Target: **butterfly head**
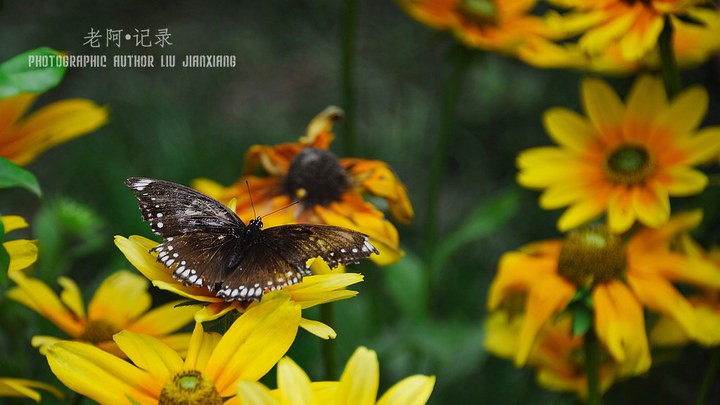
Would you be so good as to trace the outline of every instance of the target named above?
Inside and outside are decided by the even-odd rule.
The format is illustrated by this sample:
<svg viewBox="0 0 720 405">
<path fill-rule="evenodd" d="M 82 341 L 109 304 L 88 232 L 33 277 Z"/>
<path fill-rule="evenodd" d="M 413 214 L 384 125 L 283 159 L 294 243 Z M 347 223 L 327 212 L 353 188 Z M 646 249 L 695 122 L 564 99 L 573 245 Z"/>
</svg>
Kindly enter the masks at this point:
<svg viewBox="0 0 720 405">
<path fill-rule="evenodd" d="M 261 217 L 258 217 L 255 219 L 250 220 L 246 228 L 252 228 L 253 231 L 262 229 L 263 225 L 263 223 Z"/>
</svg>

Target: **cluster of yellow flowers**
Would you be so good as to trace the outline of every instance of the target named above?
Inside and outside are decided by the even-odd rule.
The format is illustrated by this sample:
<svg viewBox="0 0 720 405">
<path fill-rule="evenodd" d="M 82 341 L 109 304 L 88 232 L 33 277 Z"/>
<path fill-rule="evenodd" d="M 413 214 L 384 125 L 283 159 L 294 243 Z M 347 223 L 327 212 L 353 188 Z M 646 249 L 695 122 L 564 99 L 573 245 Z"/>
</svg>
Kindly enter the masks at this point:
<svg viewBox="0 0 720 405">
<path fill-rule="evenodd" d="M 603 79 L 584 78 L 580 93 L 585 116 L 564 108 L 551 108 L 542 116 L 545 129 L 558 146 L 535 148 L 521 152 L 517 159 L 519 185 L 542 190 L 540 206 L 545 209 L 568 207 L 556 225 L 561 232 L 569 232 L 561 239 L 534 242 L 503 256 L 489 291 L 485 346 L 495 354 L 535 368 L 539 383 L 549 388 L 576 392 L 580 397 L 597 396 L 618 379 L 644 373 L 651 367 L 651 347 L 695 342 L 707 346 L 720 344 L 720 263 L 717 247 L 707 253 L 687 235 L 703 221 L 700 209 L 671 214 L 670 198 L 702 194 L 709 180 L 696 166 L 715 160 L 720 152 L 720 127 L 698 129 L 708 107 L 708 91 L 697 85 L 675 94 L 666 76 L 667 93 L 662 80 L 641 71 L 658 68 L 671 69 L 699 64 L 720 50 L 720 12 L 713 3 L 696 0 L 548 0 L 543 17 L 532 12 L 540 6 L 537 0 L 397 0 L 410 15 L 434 28 L 450 31 L 468 47 L 500 52 L 539 67 L 568 68 L 610 74 L 640 73 L 624 103 Z M 596 338 L 605 354 L 592 361 L 586 347 Z M 646 309 L 659 315 L 657 322 L 646 322 Z M 590 373 L 597 381 L 588 386 Z"/>
</svg>

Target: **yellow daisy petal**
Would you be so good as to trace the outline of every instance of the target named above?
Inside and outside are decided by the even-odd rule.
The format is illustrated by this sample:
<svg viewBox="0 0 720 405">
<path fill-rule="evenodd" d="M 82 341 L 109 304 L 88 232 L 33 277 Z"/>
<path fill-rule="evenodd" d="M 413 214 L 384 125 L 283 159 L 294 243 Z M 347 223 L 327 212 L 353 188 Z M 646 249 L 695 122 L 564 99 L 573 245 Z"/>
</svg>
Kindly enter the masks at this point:
<svg viewBox="0 0 720 405">
<path fill-rule="evenodd" d="M 162 385 L 150 383 L 151 377 L 148 373 L 115 356 L 93 346 L 84 343 L 64 341 L 52 345 L 47 348 L 47 359 L 52 371 L 62 383 L 71 389 L 100 403 L 109 404 L 128 403 L 128 397 L 142 404 L 156 404 Z"/>
<path fill-rule="evenodd" d="M 184 303 L 184 301 L 173 301 L 155 308 L 149 311 L 133 322 L 125 327 L 126 329 L 135 333 L 143 333 L 153 335 L 158 335 L 171 333 L 180 329 L 192 321 L 195 313 L 200 307 L 196 305 L 179 305 Z"/>
<path fill-rule="evenodd" d="M 301 327 L 310 333 L 323 339 L 336 339 L 337 334 L 332 328 L 322 322 L 301 318 L 299 325 Z"/>
<path fill-rule="evenodd" d="M 374 405 L 376 402 L 379 378 L 379 367 L 377 357 L 375 352 L 364 347 L 359 347 L 351 357 L 348 362 L 341 376 L 336 399 L 336 405 Z"/>
<path fill-rule="evenodd" d="M 284 357 L 278 362 L 277 371 L 278 388 L 280 392 L 283 403 L 295 405 L 311 405 L 314 403 L 312 390 L 310 384 L 310 380 L 306 373 L 294 362 L 289 357 Z"/>
<path fill-rule="evenodd" d="M 269 389 L 259 382 L 246 380 L 238 382 L 237 386 L 237 396 L 224 404 L 229 405 L 240 404 L 245 405 L 282 405 L 279 401 L 274 398 Z"/>
<path fill-rule="evenodd" d="M 377 405 L 421 405 L 426 404 L 432 392 L 435 382 L 435 376 L 414 375 L 406 378 L 395 384 L 383 395 L 377 403 Z"/>
<path fill-rule="evenodd" d="M 124 330 L 114 335 L 113 338 L 119 347 L 137 367 L 149 372 L 153 377 L 158 379 L 163 382 L 171 375 L 183 368 L 183 359 L 172 349 L 154 337 L 142 334 L 137 334 Z"/>
<path fill-rule="evenodd" d="M 357 291 L 345 290 L 347 286 L 363 281 L 363 275 L 358 273 L 339 273 L 331 274 L 315 275 L 304 277 L 302 282 L 286 287 L 285 290 L 289 292 L 293 300 L 300 304 L 303 309 L 329 302 L 350 298 L 357 295 Z"/>
<path fill-rule="evenodd" d="M 697 331 L 696 320 L 692 306 L 674 287 L 669 281 L 656 276 L 646 275 L 642 276 L 630 271 L 627 275 L 627 280 L 633 291 L 644 305 L 652 310 L 666 315 L 678 322 L 685 332 L 693 338 L 698 335 Z"/>
<path fill-rule="evenodd" d="M 0 378 L 0 397 L 27 397 L 39 403 L 41 399 L 40 393 L 35 390 L 37 388 L 45 390 L 51 393 L 59 399 L 64 399 L 64 394 L 56 388 L 50 385 L 37 381 L 24 379 L 8 378 Z"/>
<path fill-rule="evenodd" d="M 190 369 L 201 370 L 205 369 L 207 361 L 220 340 L 222 336 L 218 333 L 210 332 L 206 333 L 203 328 L 202 323 L 196 322 L 190 341 L 188 348 L 187 355 L 185 359 L 185 368 Z"/>
<path fill-rule="evenodd" d="M 26 228 L 29 226 L 23 217 L 15 215 L 7 215 L 1 217 L 2 222 L 5 233 L 10 232 L 14 230 Z"/>
<path fill-rule="evenodd" d="M 63 289 L 60 295 L 61 300 L 79 319 L 86 319 L 85 307 L 81 293 L 79 288 L 75 282 L 69 278 L 65 277 L 58 277 L 58 283 Z"/>
<path fill-rule="evenodd" d="M 682 146 L 686 149 L 689 155 L 684 164 L 693 165 L 706 162 L 716 157 L 720 151 L 720 127 L 718 126 L 711 127 L 705 128 L 697 132 L 696 136 L 690 139 L 684 141 Z"/>
<path fill-rule="evenodd" d="M 630 228 L 637 218 L 636 212 L 633 206 L 632 193 L 623 189 L 615 191 L 608 204 L 607 217 L 608 226 L 613 233 L 619 234 L 624 232 Z"/>
<path fill-rule="evenodd" d="M 677 166 L 668 170 L 666 174 L 668 179 L 667 184 L 664 185 L 670 195 L 675 196 L 688 196 L 697 194 L 703 191 L 708 183 L 708 179 L 705 174 L 695 169 L 685 166 Z"/>
<path fill-rule="evenodd" d="M 601 132 L 605 131 L 609 128 L 616 128 L 620 126 L 623 118 L 624 105 L 617 95 L 609 85 L 600 79 L 585 79 L 582 83 L 581 93 L 584 107 L 587 114 L 594 127 Z"/>
<path fill-rule="evenodd" d="M 601 215 L 604 209 L 603 203 L 593 200 L 589 200 L 577 203 L 568 208 L 561 216 L 558 222 L 557 226 L 560 231 L 563 232 L 573 229 L 594 219 Z"/>
<path fill-rule="evenodd" d="M 685 90 L 679 94 L 671 101 L 667 114 L 659 119 L 658 126 L 670 128 L 671 132 L 677 134 L 685 134 L 689 133 L 699 126 L 703 119 L 708 106 L 708 94 L 706 90 L 698 85 Z"/>
<path fill-rule="evenodd" d="M 656 186 L 652 188 L 647 187 L 643 188 L 639 187 L 634 187 L 632 195 L 632 200 L 634 209 L 639 220 L 650 227 L 657 227 L 667 222 L 670 216 L 670 204 L 667 190 L 661 187 Z"/>
<path fill-rule="evenodd" d="M 17 95 L 0 99 L 0 133 L 5 133 L 23 116 L 35 100 L 40 95 L 33 93 L 21 93 Z"/>
<path fill-rule="evenodd" d="M 625 120 L 651 122 L 657 117 L 662 115 L 668 107 L 665 91 L 661 80 L 650 75 L 644 75 L 635 81 L 627 99 L 627 108 L 625 114 Z"/>
<path fill-rule="evenodd" d="M 551 108 L 544 113 L 543 118 L 543 122 L 547 132 L 554 139 L 556 143 L 566 147 L 576 153 L 584 153 L 588 145 L 595 137 L 595 130 L 587 119 L 575 112 L 564 108 Z"/>
<path fill-rule="evenodd" d="M 88 305 L 88 320 L 107 319 L 115 321 L 119 325 L 125 325 L 147 311 L 151 305 L 151 295 L 147 292 L 148 282 L 143 277 L 126 271 L 118 271 L 106 278 L 98 288 Z"/>
<path fill-rule="evenodd" d="M 25 269 L 34 263 L 37 259 L 38 252 L 37 241 L 21 239 L 5 242 L 4 241 L 3 246 L 7 251 L 10 256 L 10 261 L 8 269 L 8 273 Z"/>
</svg>

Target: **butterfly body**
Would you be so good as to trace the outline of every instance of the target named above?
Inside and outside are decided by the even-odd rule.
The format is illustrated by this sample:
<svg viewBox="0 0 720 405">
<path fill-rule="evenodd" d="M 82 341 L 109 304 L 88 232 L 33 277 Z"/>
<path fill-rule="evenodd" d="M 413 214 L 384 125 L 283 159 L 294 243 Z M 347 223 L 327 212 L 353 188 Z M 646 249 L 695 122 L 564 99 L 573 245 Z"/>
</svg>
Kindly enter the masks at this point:
<svg viewBox="0 0 720 405">
<path fill-rule="evenodd" d="M 306 263 L 310 258 L 321 257 L 332 267 L 357 261 L 378 252 L 368 240 L 367 235 L 344 228 L 327 225 L 293 224 L 264 229 L 261 218 L 250 220 L 247 225 L 232 211 L 212 198 L 190 188 L 168 181 L 145 178 L 129 178 L 124 183 L 133 190 L 138 200 L 143 219 L 149 222 L 153 232 L 165 239 L 150 251 L 158 254 L 157 260 L 173 270 L 173 277 L 187 285 L 206 288 L 225 300 L 251 301 L 260 299 L 265 292 L 281 288 L 301 281 L 303 276 L 312 274 Z"/>
</svg>

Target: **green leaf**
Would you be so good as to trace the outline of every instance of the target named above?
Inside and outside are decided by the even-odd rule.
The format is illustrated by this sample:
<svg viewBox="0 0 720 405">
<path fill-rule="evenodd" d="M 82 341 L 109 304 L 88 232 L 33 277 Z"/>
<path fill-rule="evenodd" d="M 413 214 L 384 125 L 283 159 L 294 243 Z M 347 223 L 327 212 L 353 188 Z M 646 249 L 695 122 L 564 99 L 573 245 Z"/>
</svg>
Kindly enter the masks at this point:
<svg viewBox="0 0 720 405">
<path fill-rule="evenodd" d="M 6 275 L 9 268 L 10 258 L 9 254 L 3 245 L 0 243 L 0 282 L 4 284 L 6 279 Z M 4 239 L 5 232 L 4 228 L 4 224 L 0 220 L 0 242 Z"/>
<path fill-rule="evenodd" d="M 35 176 L 28 171 L 18 166 L 9 160 L 3 157 L 0 157 L 0 188 L 4 188 L 18 186 L 23 187 L 40 197 L 41 196 L 41 192 L 39 184 Z"/>
<path fill-rule="evenodd" d="M 593 313 L 592 309 L 584 305 L 577 305 L 573 308 L 572 315 L 572 332 L 574 336 L 579 336 L 583 335 L 591 328 L 593 320 Z"/>
<path fill-rule="evenodd" d="M 59 55 L 58 52 L 46 47 L 41 47 L 18 55 L 5 62 L 0 65 L 0 98 L 10 97 L 24 92 L 37 93 L 42 93 L 55 86 L 60 82 L 67 68 L 55 66 L 55 57 Z M 53 64 L 46 67 L 40 67 L 46 64 L 34 65 L 33 62 L 39 58 L 47 58 L 53 56 Z"/>
<path fill-rule="evenodd" d="M 467 244 L 489 236 L 499 231 L 517 212 L 520 200 L 520 194 L 518 189 L 512 188 L 492 197 L 478 205 L 476 209 L 463 221 L 461 225 L 444 238 L 439 246 L 434 265 L 436 269 L 443 266 L 458 249 Z"/>
<path fill-rule="evenodd" d="M 426 287 L 426 275 L 422 264 L 420 260 L 417 256 L 408 253 L 404 258 L 397 263 L 383 269 L 382 274 L 385 287 L 395 304 L 407 315 L 413 317 L 417 317 L 422 316 L 426 307 L 427 300 Z"/>
</svg>

